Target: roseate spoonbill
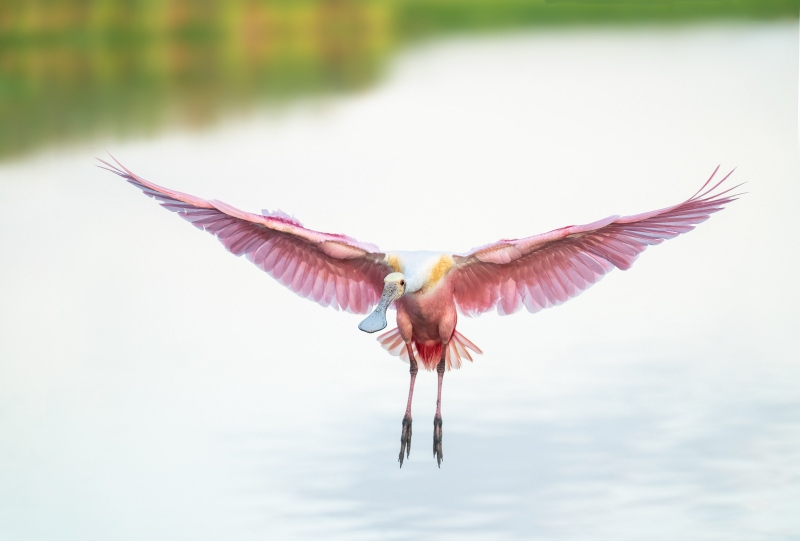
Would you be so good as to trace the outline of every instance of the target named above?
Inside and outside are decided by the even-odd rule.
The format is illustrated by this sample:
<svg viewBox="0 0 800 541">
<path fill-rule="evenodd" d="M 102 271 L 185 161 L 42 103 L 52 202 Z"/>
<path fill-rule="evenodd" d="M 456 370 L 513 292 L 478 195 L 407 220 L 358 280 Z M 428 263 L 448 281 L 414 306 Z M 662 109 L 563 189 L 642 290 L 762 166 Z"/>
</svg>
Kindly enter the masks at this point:
<svg viewBox="0 0 800 541">
<path fill-rule="evenodd" d="M 627 217 L 613 216 L 586 225 L 570 226 L 522 239 L 506 239 L 471 250 L 466 254 L 414 251 L 381 252 L 377 247 L 340 234 L 323 233 L 304 228 L 299 221 L 281 212 L 248 213 L 216 200 L 207 200 L 155 185 L 123 167 L 100 160 L 109 171 L 117 174 L 196 227 L 214 234 L 233 255 L 243 256 L 301 296 L 326 306 L 364 314 L 377 304 L 371 314 L 358 325 L 361 330 L 371 334 L 387 327 L 386 310 L 395 306 L 397 327 L 377 337 L 384 348 L 410 363 L 410 382 L 406 409 L 402 422 L 399 463 L 409 456 L 412 431 L 412 397 L 419 364 L 438 373 L 437 405 L 434 420 L 433 453 L 440 468 L 443 456 L 442 445 L 441 392 L 444 370 L 460 367 L 463 359 L 472 360 L 470 352 L 482 353 L 480 349 L 456 330 L 457 311 L 473 316 L 495 308 L 501 314 L 511 314 L 524 306 L 530 313 L 562 303 L 588 288 L 613 268 L 628 269 L 646 247 L 687 232 L 738 197 L 729 193 L 735 188 L 716 190 L 733 172 L 709 187 L 719 167 L 693 197 L 675 206 Z"/>
</svg>

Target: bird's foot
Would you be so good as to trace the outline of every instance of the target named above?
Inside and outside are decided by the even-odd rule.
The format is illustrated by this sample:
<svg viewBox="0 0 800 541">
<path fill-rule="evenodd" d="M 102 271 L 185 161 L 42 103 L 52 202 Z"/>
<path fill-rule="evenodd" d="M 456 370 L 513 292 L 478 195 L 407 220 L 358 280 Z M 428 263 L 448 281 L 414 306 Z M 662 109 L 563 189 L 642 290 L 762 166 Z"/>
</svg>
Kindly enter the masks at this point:
<svg viewBox="0 0 800 541">
<path fill-rule="evenodd" d="M 434 419 L 433 448 L 433 454 L 436 458 L 438 467 L 441 467 L 441 463 L 443 459 L 442 442 L 442 418 L 437 415 Z"/>
<path fill-rule="evenodd" d="M 398 460 L 401 468 L 402 468 L 404 457 L 410 457 L 410 448 L 412 433 L 412 420 L 411 416 L 407 414 L 402 420 L 401 447 Z"/>
</svg>

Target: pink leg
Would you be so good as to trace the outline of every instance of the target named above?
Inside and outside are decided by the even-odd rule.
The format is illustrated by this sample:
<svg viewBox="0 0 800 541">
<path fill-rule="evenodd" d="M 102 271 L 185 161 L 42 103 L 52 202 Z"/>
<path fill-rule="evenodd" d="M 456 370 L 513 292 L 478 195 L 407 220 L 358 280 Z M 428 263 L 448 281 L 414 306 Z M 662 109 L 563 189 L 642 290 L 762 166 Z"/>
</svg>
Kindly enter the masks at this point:
<svg viewBox="0 0 800 541">
<path fill-rule="evenodd" d="M 406 345 L 409 357 L 410 369 L 410 384 L 407 405 L 402 423 L 401 442 L 401 447 L 399 457 L 400 468 L 402 468 L 404 456 L 410 457 L 410 445 L 412 433 L 412 421 L 411 410 L 414 386 L 415 381 L 418 370 L 417 363 L 412 350 L 411 344 Z"/>
<path fill-rule="evenodd" d="M 437 405 L 434 420 L 433 453 L 437 460 L 437 464 L 440 468 L 443 459 L 442 442 L 442 429 L 441 406 L 441 394 L 443 377 L 445 370 L 445 355 L 447 344 L 443 344 L 442 357 L 437 366 L 438 383 L 437 396 Z"/>
</svg>

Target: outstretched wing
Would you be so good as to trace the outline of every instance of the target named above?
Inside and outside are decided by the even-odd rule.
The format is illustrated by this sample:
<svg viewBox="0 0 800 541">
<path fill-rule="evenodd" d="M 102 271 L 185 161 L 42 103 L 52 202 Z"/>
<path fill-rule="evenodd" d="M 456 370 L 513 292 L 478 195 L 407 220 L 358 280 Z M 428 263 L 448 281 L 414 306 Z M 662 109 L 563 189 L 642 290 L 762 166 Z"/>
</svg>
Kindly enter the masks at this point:
<svg viewBox="0 0 800 541">
<path fill-rule="evenodd" d="M 687 232 L 738 197 L 729 193 L 736 187 L 713 193 L 730 175 L 708 188 L 718 169 L 693 197 L 678 205 L 638 215 L 625 217 L 614 216 L 586 225 L 564 227 L 547 233 L 521 239 L 503 240 L 455 257 L 455 266 L 451 272 L 457 305 L 462 312 L 471 315 L 482 313 L 496 307 L 500 314 L 510 314 L 524 306 L 531 312 L 563 303 L 594 284 L 615 267 L 626 270 L 647 247 Z"/>
<path fill-rule="evenodd" d="M 251 214 L 216 200 L 207 200 L 158 186 L 136 175 L 117 162 L 119 168 L 100 159 L 104 166 L 99 166 L 120 176 L 158 201 L 165 208 L 174 212 L 197 227 L 215 235 L 230 252 L 237 256 L 245 255 L 250 261 L 299 295 L 313 300 L 322 305 L 357 313 L 367 313 L 380 299 L 384 277 L 393 270 L 384 262 L 384 255 L 374 246 L 362 243 L 343 235 L 323 233 L 304 228 L 298 221 L 280 213 Z"/>
</svg>

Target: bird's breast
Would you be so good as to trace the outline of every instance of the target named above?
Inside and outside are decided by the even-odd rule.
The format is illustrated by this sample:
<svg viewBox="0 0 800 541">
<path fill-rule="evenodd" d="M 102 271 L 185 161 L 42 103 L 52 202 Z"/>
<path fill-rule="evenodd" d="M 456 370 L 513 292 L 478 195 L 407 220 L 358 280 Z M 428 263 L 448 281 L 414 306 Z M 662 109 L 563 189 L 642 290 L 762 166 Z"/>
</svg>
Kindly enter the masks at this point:
<svg viewBox="0 0 800 541">
<path fill-rule="evenodd" d="M 413 331 L 414 339 L 421 343 L 432 340 L 437 341 L 443 338 L 449 338 L 455 328 L 457 319 L 455 303 L 451 288 L 447 286 L 447 280 L 443 280 L 443 284 L 426 293 L 421 291 L 405 295 L 397 301 L 398 317 L 398 324 L 401 319 L 408 321 Z"/>
</svg>

